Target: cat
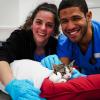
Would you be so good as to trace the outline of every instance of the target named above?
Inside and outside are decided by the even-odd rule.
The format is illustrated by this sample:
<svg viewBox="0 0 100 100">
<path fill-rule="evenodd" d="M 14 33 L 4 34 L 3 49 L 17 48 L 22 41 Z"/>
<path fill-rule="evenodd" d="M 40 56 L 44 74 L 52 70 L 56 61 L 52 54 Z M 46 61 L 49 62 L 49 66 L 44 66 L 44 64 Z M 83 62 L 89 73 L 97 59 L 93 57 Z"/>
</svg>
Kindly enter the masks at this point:
<svg viewBox="0 0 100 100">
<path fill-rule="evenodd" d="M 72 68 L 74 64 L 74 61 L 72 61 L 69 65 L 61 64 L 57 65 L 53 65 L 53 72 L 49 77 L 49 79 L 55 83 L 61 82 L 65 82 L 69 80 L 71 77 L 71 75 L 73 68 Z"/>
</svg>

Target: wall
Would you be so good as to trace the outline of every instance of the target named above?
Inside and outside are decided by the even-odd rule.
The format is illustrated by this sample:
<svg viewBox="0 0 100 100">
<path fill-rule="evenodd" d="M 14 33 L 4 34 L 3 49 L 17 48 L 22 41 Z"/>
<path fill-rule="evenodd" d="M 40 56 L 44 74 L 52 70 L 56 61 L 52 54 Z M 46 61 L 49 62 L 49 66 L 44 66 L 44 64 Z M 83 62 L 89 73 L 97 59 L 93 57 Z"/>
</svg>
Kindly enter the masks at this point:
<svg viewBox="0 0 100 100">
<path fill-rule="evenodd" d="M 90 11 L 91 9 L 93 18 L 91 19 L 96 20 L 100 22 L 100 12 L 99 14 L 100 10 L 100 0 L 86 0 L 86 1 L 88 5 Z"/>
<path fill-rule="evenodd" d="M 14 31 L 15 27 L 17 27 L 19 24 L 19 1 L 17 0 L 0 0 L 0 41 L 5 41 L 6 39 L 6 37 L 7 39 L 12 31 L 13 29 Z"/>
<path fill-rule="evenodd" d="M 16 27 L 19 23 L 19 8 L 18 5 L 19 7 L 18 3 L 19 4 L 18 0 L 0 0 L 0 27 Z"/>
<path fill-rule="evenodd" d="M 100 7 L 94 7 L 89 9 L 92 11 L 92 19 L 95 20 L 99 21 L 100 23 Z"/>
<path fill-rule="evenodd" d="M 20 16 L 20 24 L 22 24 L 25 20 L 26 18 L 31 12 L 32 11 L 40 4 L 44 2 L 55 3 L 58 7 L 58 5 L 61 0 L 20 0 L 19 4 L 20 6 L 20 12 L 19 10 Z"/>
</svg>

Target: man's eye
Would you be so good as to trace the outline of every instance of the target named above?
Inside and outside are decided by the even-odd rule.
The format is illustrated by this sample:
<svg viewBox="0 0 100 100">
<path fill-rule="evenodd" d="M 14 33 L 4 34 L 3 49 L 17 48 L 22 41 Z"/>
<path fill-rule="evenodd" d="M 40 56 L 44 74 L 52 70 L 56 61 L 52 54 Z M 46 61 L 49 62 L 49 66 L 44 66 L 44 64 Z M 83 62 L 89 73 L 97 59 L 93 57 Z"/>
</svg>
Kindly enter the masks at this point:
<svg viewBox="0 0 100 100">
<path fill-rule="evenodd" d="M 63 20 L 62 19 L 61 24 L 64 24 L 68 22 L 68 20 Z"/>
<path fill-rule="evenodd" d="M 72 21 L 79 21 L 84 17 L 80 17 L 76 16 L 78 17 L 74 17 L 73 16 Z"/>
</svg>

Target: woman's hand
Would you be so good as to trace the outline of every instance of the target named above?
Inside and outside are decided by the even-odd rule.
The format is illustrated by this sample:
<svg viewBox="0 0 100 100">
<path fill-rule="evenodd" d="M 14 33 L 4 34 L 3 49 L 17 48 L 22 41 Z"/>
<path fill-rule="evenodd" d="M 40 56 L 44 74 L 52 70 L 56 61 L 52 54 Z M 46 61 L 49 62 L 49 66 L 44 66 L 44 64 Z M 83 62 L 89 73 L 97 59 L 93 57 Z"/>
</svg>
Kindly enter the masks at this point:
<svg viewBox="0 0 100 100">
<path fill-rule="evenodd" d="M 57 64 L 61 64 L 61 62 L 57 55 L 55 53 L 54 55 L 50 55 L 46 57 L 41 60 L 41 64 L 51 70 L 53 65 L 55 64 L 59 65 Z"/>
<path fill-rule="evenodd" d="M 5 89 L 12 98 L 14 100 L 42 100 L 42 97 L 41 99 L 39 95 L 41 91 L 39 89 L 35 88 L 33 83 L 31 81 L 27 80 L 17 80 L 15 79 L 11 81 L 6 85 Z"/>
</svg>

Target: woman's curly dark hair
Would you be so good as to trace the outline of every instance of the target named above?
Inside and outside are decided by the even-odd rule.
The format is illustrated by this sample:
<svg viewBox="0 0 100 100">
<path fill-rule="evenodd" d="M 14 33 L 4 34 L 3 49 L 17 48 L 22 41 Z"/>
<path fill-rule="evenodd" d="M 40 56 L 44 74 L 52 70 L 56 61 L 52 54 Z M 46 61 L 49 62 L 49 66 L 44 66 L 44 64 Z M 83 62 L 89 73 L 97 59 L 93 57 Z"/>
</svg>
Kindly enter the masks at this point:
<svg viewBox="0 0 100 100">
<path fill-rule="evenodd" d="M 32 26 L 33 21 L 37 14 L 40 10 L 49 11 L 54 14 L 54 18 L 55 24 L 53 36 L 57 36 L 59 33 L 59 20 L 57 12 L 57 8 L 55 4 L 43 3 L 41 4 L 32 12 L 30 16 L 28 16 L 24 24 L 22 24 L 24 25 L 20 27 L 20 29 L 29 30 L 31 29 L 31 24 Z"/>
</svg>

